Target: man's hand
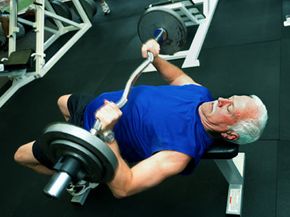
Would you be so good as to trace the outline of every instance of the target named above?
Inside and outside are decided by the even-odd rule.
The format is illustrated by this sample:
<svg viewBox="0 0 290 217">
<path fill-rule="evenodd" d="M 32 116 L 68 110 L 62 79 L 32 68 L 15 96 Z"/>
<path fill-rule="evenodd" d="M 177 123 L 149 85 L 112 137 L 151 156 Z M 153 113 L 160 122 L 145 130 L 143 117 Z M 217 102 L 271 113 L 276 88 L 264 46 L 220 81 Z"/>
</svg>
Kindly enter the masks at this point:
<svg viewBox="0 0 290 217">
<path fill-rule="evenodd" d="M 105 99 L 104 104 L 99 110 L 97 110 L 95 117 L 100 120 L 101 124 L 101 131 L 103 131 L 112 130 L 115 125 L 119 119 L 121 117 L 122 113 L 118 106 L 113 102 L 111 102 L 106 100 Z"/>
<path fill-rule="evenodd" d="M 159 55 L 160 50 L 160 46 L 156 40 L 152 39 L 151 39 L 149 40 L 144 44 L 143 45 L 141 49 L 142 56 L 143 58 L 147 58 L 148 54 L 147 54 L 149 50 L 154 56 L 155 57 Z"/>
</svg>

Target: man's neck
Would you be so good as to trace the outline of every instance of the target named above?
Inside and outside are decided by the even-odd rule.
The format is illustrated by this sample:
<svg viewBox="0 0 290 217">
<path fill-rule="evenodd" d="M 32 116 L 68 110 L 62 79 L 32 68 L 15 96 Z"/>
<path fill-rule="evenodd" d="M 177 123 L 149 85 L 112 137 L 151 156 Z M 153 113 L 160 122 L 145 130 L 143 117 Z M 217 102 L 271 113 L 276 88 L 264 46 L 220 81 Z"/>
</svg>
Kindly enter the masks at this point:
<svg viewBox="0 0 290 217">
<path fill-rule="evenodd" d="M 198 112 L 201 122 L 203 126 L 206 131 L 210 131 L 209 125 L 207 124 L 206 119 L 202 111 L 201 110 L 201 106 L 198 107 Z"/>
<path fill-rule="evenodd" d="M 213 131 L 210 126 L 207 122 L 205 117 L 200 108 L 199 106 L 198 111 L 200 118 L 202 124 L 205 130 L 208 134 L 209 135 L 214 138 L 220 138 L 220 133 Z"/>
</svg>

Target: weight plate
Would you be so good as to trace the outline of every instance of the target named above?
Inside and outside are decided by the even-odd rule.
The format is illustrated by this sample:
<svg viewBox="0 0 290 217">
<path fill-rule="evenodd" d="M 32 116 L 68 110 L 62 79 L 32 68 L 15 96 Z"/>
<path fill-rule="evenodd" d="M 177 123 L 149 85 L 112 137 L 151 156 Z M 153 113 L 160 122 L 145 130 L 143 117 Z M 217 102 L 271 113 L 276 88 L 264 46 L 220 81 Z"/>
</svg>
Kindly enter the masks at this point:
<svg viewBox="0 0 290 217">
<path fill-rule="evenodd" d="M 51 145 L 54 141 L 59 140 L 66 140 L 71 142 L 77 145 L 76 147 L 80 146 L 82 148 L 76 148 L 78 151 L 83 148 L 99 159 L 103 167 L 103 177 L 101 177 L 101 180 L 96 180 L 91 177 L 90 181 L 99 182 L 108 182 L 113 178 L 118 162 L 116 157 L 112 150 L 104 142 L 94 135 L 83 129 L 79 127 L 66 123 L 55 123 L 48 126 L 44 131 L 43 135 L 40 137 L 39 142 L 43 151 L 52 162 L 55 163 L 58 161 L 59 157 L 62 153 L 66 154 L 68 150 L 61 147 L 59 151 L 57 145 Z M 91 168 L 84 168 L 88 171 L 91 171 Z M 71 149 L 69 147 L 69 151 L 75 149 L 75 147 Z"/>
<path fill-rule="evenodd" d="M 167 34 L 167 38 L 162 42 L 161 47 L 160 54 L 169 54 L 171 55 L 178 51 L 180 51 L 184 46 L 186 42 L 187 36 L 187 30 L 185 25 L 183 21 L 180 17 L 175 11 L 168 9 L 156 7 L 152 7 L 147 9 L 144 14 L 140 18 L 138 24 L 138 33 L 140 40 L 144 43 L 148 40 L 154 37 L 154 32 L 159 28 L 163 28 Z"/>
</svg>

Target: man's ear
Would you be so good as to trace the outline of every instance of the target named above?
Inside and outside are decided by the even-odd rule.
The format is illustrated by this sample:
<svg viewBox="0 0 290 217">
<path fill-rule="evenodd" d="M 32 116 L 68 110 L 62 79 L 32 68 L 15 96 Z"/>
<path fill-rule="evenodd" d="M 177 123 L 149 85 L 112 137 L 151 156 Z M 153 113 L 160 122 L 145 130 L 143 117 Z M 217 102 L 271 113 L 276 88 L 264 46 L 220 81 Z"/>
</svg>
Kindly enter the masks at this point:
<svg viewBox="0 0 290 217">
<path fill-rule="evenodd" d="M 226 139 L 232 141 L 237 140 L 239 138 L 239 134 L 234 131 L 230 130 L 226 131 L 228 132 L 221 133 L 221 136 Z"/>
</svg>

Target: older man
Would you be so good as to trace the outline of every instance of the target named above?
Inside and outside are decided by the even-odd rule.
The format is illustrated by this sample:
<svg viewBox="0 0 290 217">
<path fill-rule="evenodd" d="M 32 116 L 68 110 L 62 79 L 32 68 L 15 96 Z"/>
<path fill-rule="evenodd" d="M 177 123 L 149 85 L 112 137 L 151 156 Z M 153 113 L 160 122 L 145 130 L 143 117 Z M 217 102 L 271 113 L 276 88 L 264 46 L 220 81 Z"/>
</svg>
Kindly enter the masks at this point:
<svg viewBox="0 0 290 217">
<path fill-rule="evenodd" d="M 122 91 L 105 93 L 97 97 L 74 95 L 65 95 L 59 98 L 58 105 L 66 120 L 88 130 L 92 128 L 96 118 L 100 119 L 102 126 L 102 131 L 115 131 L 108 138 L 104 138 L 109 147 L 113 150 L 119 162 L 114 178 L 108 185 L 115 196 L 121 198 L 140 192 L 158 184 L 169 177 L 181 173 L 188 173 L 193 165 L 197 165 L 202 156 L 210 146 L 214 137 L 218 136 L 227 140 L 241 144 L 252 142 L 259 138 L 267 122 L 267 111 L 261 100 L 256 96 L 239 96 L 235 95 L 229 98 L 220 98 L 213 100 L 208 89 L 197 83 L 180 69 L 158 56 L 160 48 L 158 42 L 150 40 L 142 46 L 142 55 L 146 58 L 148 50 L 155 55 L 154 65 L 169 85 L 155 86 L 137 86 L 132 89 L 127 104 L 120 110 L 115 103 L 122 96 Z M 38 143 L 31 142 L 20 147 L 15 154 L 16 161 L 41 173 L 53 174 L 52 164 L 41 151 Z M 126 162 L 138 162 L 131 169 Z"/>
</svg>

